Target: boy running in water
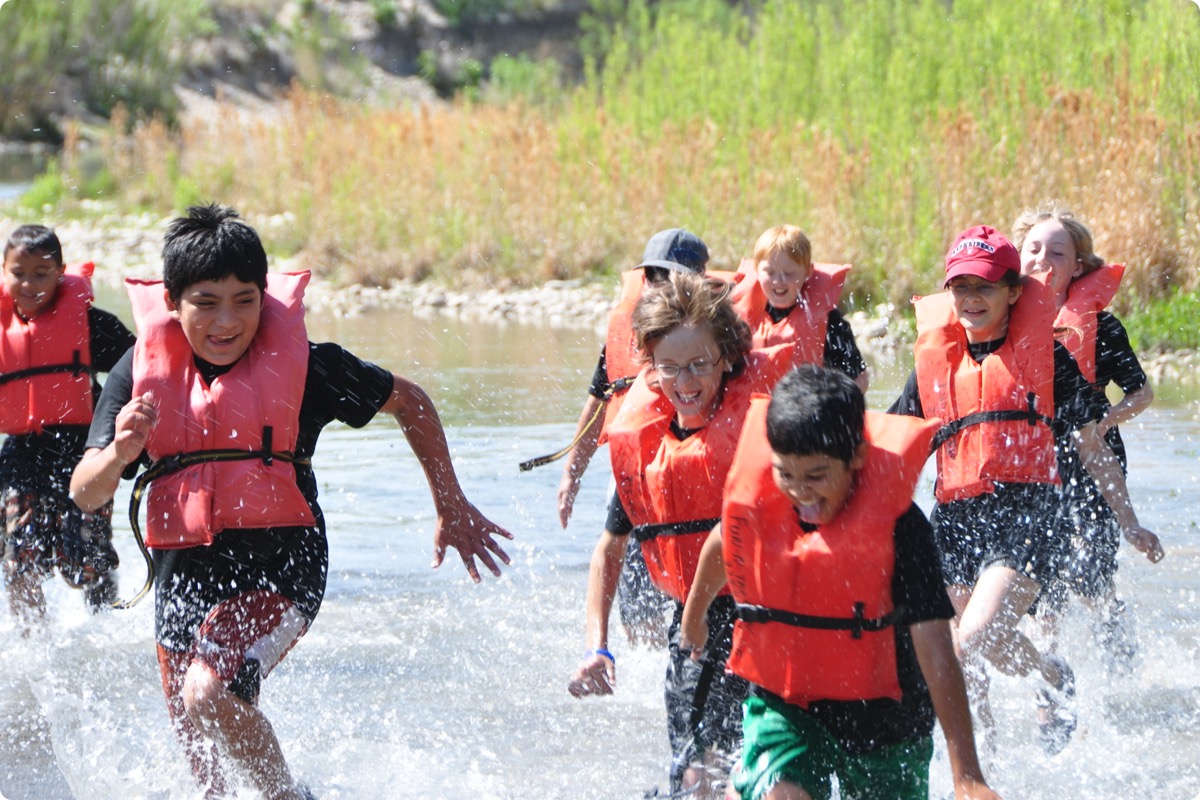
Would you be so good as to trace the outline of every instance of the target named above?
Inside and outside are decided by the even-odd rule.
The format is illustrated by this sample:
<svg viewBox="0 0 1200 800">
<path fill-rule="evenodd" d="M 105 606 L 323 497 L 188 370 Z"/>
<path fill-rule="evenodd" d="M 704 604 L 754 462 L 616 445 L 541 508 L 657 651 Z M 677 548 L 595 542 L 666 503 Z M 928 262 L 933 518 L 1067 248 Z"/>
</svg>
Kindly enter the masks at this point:
<svg viewBox="0 0 1200 800">
<path fill-rule="evenodd" d="M 139 335 L 136 347 L 115 366 L 100 398 L 84 456 L 70 483 L 78 506 L 92 511 L 110 502 L 122 477 L 147 458 L 159 466 L 182 454 L 202 454 L 198 463 L 166 470 L 147 489 L 147 542 L 154 560 L 158 659 L 170 717 L 207 797 L 229 797 L 225 758 L 243 771 L 263 797 L 278 800 L 312 797 L 294 782 L 270 723 L 256 707 L 260 683 L 312 625 L 324 594 L 328 562 L 327 540 L 310 459 L 322 428 L 335 419 L 360 428 L 381 412 L 394 416 L 425 472 L 437 510 L 434 567 L 441 564 L 447 547 L 457 548 L 472 579 L 479 581 L 476 557 L 498 576 L 494 556 L 509 563 L 495 536 L 512 536 L 485 518 L 465 497 L 454 472 L 440 420 L 428 395 L 413 382 L 359 359 L 335 344 L 310 344 L 304 328 L 302 298 L 309 274 L 267 274 L 267 257 L 257 233 L 231 209 L 214 205 L 192 208 L 169 226 L 163 244 L 163 282 L 128 281 Z"/>
</svg>

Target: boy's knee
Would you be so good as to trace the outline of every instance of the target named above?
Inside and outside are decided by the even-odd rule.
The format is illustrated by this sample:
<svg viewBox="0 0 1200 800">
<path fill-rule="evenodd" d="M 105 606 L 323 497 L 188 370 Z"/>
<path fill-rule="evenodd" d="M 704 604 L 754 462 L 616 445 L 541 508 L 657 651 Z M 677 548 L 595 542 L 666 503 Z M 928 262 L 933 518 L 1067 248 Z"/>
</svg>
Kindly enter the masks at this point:
<svg viewBox="0 0 1200 800">
<path fill-rule="evenodd" d="M 188 668 L 184 678 L 181 696 L 184 711 L 191 722 L 201 730 L 211 734 L 214 727 L 220 725 L 231 711 L 230 704 L 236 702 L 218 676 L 205 665 L 199 662 L 193 662 Z"/>
</svg>

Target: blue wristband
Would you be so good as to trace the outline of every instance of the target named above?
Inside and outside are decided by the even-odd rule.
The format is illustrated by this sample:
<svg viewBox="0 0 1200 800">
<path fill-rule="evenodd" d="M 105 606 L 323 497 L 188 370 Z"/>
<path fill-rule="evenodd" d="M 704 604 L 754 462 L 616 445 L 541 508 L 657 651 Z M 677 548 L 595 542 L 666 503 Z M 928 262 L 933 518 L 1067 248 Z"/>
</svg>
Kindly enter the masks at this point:
<svg viewBox="0 0 1200 800">
<path fill-rule="evenodd" d="M 597 648 L 589 651 L 589 655 L 599 655 L 607 659 L 615 665 L 615 657 L 609 650 L 602 648 Z"/>
</svg>

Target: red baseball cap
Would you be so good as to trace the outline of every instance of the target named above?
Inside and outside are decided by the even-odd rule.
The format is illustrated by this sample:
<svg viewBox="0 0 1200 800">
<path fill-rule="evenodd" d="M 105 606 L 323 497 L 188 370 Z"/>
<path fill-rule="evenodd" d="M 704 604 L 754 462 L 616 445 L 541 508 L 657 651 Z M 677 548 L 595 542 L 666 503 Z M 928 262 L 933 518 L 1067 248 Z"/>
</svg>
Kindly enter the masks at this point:
<svg viewBox="0 0 1200 800">
<path fill-rule="evenodd" d="M 958 235 L 948 252 L 945 261 L 946 272 L 944 286 L 953 278 L 963 275 L 972 275 L 993 283 L 1000 282 L 1009 270 L 1020 272 L 1021 266 L 1019 253 L 1007 238 L 990 226 L 981 225 L 969 228 Z"/>
</svg>

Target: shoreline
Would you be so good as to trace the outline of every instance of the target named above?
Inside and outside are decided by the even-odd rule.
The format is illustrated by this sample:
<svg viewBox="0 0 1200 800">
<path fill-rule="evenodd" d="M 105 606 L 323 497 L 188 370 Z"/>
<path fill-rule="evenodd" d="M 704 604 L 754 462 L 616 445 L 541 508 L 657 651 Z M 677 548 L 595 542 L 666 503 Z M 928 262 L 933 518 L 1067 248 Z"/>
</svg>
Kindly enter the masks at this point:
<svg viewBox="0 0 1200 800">
<path fill-rule="evenodd" d="M 619 286 L 615 281 L 551 280 L 536 287 L 460 289 L 429 283 L 400 283 L 385 287 L 339 285 L 315 271 L 304 301 L 311 313 L 352 319 L 381 311 L 405 308 L 423 319 L 441 316 L 473 321 L 595 331 L 598 345 L 602 343 L 610 311 L 618 298 Z M 96 284 L 119 289 L 125 278 L 160 279 L 162 234 L 169 219 L 147 213 L 124 216 L 107 214 L 99 221 L 69 220 L 55 226 L 69 263 L 90 260 L 97 263 Z M 912 347 L 912 327 L 887 304 L 878 304 L 871 311 L 857 310 L 845 314 L 870 370 L 886 369 L 895 366 L 903 349 Z M 1139 355 L 1142 366 L 1152 382 L 1193 383 L 1200 379 L 1200 354 L 1186 349 L 1171 352 Z M 271 258 L 272 272 L 313 269 L 299 257 Z M 263 229 L 289 224 L 283 214 L 255 225 Z M 26 220 L 14 220 L 4 214 L 0 219 L 3 231 L 9 231 Z"/>
</svg>

